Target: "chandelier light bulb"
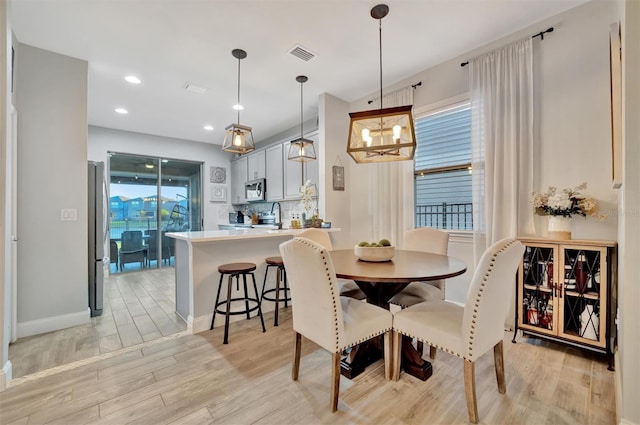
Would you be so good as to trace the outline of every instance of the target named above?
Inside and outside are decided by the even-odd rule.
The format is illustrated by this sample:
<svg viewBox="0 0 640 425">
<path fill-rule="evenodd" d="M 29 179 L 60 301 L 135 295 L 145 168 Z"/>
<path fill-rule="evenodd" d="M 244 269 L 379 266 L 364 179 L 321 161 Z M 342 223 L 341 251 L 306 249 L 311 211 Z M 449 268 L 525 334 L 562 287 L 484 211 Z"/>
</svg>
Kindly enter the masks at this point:
<svg viewBox="0 0 640 425">
<path fill-rule="evenodd" d="M 392 127 L 394 143 L 395 142 L 396 142 L 400 139 L 401 135 L 402 128 L 400 125 L 396 125 Z"/>
<path fill-rule="evenodd" d="M 234 145 L 237 146 L 241 146 L 243 143 L 243 138 L 241 134 L 237 133 L 234 138 Z"/>
</svg>

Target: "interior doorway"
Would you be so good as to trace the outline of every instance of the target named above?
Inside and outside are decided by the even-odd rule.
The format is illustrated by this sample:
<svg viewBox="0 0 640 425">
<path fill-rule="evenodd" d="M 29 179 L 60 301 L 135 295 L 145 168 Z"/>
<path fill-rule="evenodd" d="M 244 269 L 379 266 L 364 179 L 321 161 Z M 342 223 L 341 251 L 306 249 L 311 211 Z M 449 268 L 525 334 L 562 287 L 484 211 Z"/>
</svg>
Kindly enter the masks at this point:
<svg viewBox="0 0 640 425">
<path fill-rule="evenodd" d="M 202 163 L 158 157 L 143 156 L 109 152 L 109 201 L 110 273 L 129 271 L 170 266 L 174 264 L 174 240 L 166 236 L 166 232 L 198 231 L 202 229 L 202 194 L 201 185 Z"/>
</svg>

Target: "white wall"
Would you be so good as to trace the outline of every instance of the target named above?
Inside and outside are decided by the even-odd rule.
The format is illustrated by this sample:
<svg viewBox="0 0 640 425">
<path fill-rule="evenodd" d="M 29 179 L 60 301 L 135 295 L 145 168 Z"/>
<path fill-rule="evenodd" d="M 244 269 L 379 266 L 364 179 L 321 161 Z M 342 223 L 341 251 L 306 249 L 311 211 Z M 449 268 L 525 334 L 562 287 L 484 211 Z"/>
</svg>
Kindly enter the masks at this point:
<svg viewBox="0 0 640 425">
<path fill-rule="evenodd" d="M 17 167 L 18 264 L 18 337 L 88 322 L 87 251 L 87 62 L 25 45 L 19 44 L 16 54 L 15 82 L 16 106 L 19 116 L 18 128 Z M 61 221 L 62 208 L 77 210 L 77 221 Z"/>
<path fill-rule="evenodd" d="M 228 212 L 233 211 L 230 202 L 230 160 L 232 155 L 221 150 L 220 145 L 216 145 L 192 141 L 124 131 L 93 126 L 89 126 L 88 160 L 101 161 L 108 165 L 108 157 L 107 152 L 113 152 L 160 157 L 181 160 L 204 162 L 202 179 L 203 185 L 203 210 L 204 230 L 218 230 L 218 223 L 228 223 Z M 224 167 L 227 171 L 227 203 L 218 202 L 210 203 L 210 190 L 213 184 L 209 180 L 209 170 L 211 166 Z"/>
<path fill-rule="evenodd" d="M 11 364 L 8 359 L 8 347 L 11 335 L 11 298 L 10 271 L 5 252 L 9 252 L 11 243 L 9 238 L 11 217 L 6 211 L 9 204 L 7 197 L 10 192 L 6 185 L 11 172 L 7 154 L 10 143 L 9 125 L 10 121 L 10 98 L 11 48 L 12 38 L 8 3 L 3 1 L 0 5 L 0 127 L 0 158 L 4 163 L 0 170 L 0 277 L 0 317 L 2 321 L 0 328 L 0 339 L 2 346 L 0 350 L 0 392 L 5 389 L 7 381 L 11 379 Z"/>
<path fill-rule="evenodd" d="M 346 249 L 354 246 L 354 239 L 350 233 L 352 212 L 350 202 L 353 192 L 352 186 L 348 182 L 352 163 L 351 158 L 346 152 L 346 143 L 344 136 L 349 130 L 348 104 L 337 97 L 324 93 L 319 96 L 319 108 L 320 128 L 319 142 L 321 146 L 319 153 L 320 168 L 319 173 L 319 190 L 321 194 L 319 207 L 320 215 L 332 223 L 332 227 L 341 228 L 342 232 L 331 233 L 332 244 L 335 249 Z M 332 170 L 334 165 L 344 165 L 345 191 L 334 191 Z M 352 213 L 357 215 L 357 209 Z"/>
<path fill-rule="evenodd" d="M 640 2 L 633 0 L 626 0 L 625 5 L 625 18 L 622 23 L 623 39 L 622 51 L 623 65 L 623 182 L 620 192 L 620 226 L 618 232 L 620 253 L 619 258 L 619 319 L 620 323 L 618 337 L 619 353 L 616 373 L 620 376 L 623 393 L 621 400 L 617 400 L 619 408 L 617 414 L 623 424 L 640 424 L 640 368 L 638 361 L 640 350 L 640 311 L 640 264 L 638 260 L 640 251 L 640 170 L 638 166 L 640 157 Z"/>
</svg>

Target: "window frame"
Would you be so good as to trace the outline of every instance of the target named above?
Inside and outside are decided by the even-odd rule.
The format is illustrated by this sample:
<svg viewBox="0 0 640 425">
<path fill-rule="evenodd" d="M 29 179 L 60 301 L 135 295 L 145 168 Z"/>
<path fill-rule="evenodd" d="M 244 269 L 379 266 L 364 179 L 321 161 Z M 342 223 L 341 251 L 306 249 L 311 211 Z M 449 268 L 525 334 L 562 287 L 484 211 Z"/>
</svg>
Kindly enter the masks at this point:
<svg viewBox="0 0 640 425">
<path fill-rule="evenodd" d="M 414 109 L 413 117 L 415 122 L 427 116 L 443 112 L 447 110 L 457 108 L 464 105 L 471 107 L 471 100 L 470 93 L 469 92 L 455 96 L 421 107 Z M 470 173 L 472 169 L 472 162 L 463 163 L 454 165 L 437 167 L 417 170 L 415 166 L 415 158 L 414 161 L 414 195 L 415 191 L 416 177 L 434 174 L 439 174 L 454 171 L 469 170 Z M 458 235 L 464 237 L 464 239 L 473 233 L 473 229 L 439 229 L 447 232 L 453 235 Z M 417 201 L 414 204 L 414 216 L 417 212 Z M 471 214 L 473 218 L 473 202 Z M 471 145 L 469 148 L 471 153 Z"/>
</svg>

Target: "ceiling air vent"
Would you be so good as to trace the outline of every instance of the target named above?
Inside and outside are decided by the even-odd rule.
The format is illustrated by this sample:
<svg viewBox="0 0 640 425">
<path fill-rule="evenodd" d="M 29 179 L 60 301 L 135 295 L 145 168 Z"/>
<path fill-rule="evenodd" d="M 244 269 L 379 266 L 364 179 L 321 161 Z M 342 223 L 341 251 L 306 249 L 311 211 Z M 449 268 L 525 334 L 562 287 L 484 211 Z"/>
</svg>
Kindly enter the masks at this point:
<svg viewBox="0 0 640 425">
<path fill-rule="evenodd" d="M 291 54 L 296 57 L 305 61 L 308 61 L 316 57 L 316 55 L 307 49 L 299 45 L 295 45 L 289 52 Z"/>
<path fill-rule="evenodd" d="M 194 92 L 195 93 L 202 94 L 206 92 L 207 88 L 200 86 L 194 84 L 190 82 L 186 82 L 188 83 L 185 83 L 184 88 L 188 91 Z"/>
</svg>

